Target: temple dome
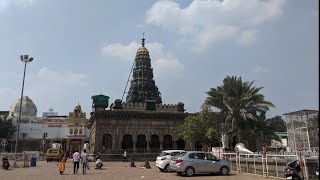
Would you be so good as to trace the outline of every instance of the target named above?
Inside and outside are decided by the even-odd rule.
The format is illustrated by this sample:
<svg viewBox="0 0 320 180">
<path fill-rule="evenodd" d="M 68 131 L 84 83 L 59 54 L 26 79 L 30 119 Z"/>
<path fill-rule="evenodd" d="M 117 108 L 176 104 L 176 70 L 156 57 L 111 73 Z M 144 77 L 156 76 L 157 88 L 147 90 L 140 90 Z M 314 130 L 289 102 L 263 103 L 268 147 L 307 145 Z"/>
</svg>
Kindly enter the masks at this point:
<svg viewBox="0 0 320 180">
<path fill-rule="evenodd" d="M 137 54 L 149 54 L 149 52 L 144 46 L 142 47 L 141 47 L 137 50 Z"/>
<path fill-rule="evenodd" d="M 78 103 L 75 107 L 75 110 L 81 110 L 81 106 L 78 101 Z"/>
<path fill-rule="evenodd" d="M 33 101 L 27 96 L 23 96 L 22 101 L 22 106 L 21 116 L 31 116 L 36 117 L 37 115 L 37 108 Z M 20 103 L 20 97 L 19 99 L 15 100 L 10 107 L 9 112 L 10 115 L 18 116 L 19 115 Z"/>
<path fill-rule="evenodd" d="M 149 55 L 149 51 L 148 51 L 146 47 L 145 49 L 145 41 L 144 37 L 140 40 L 142 40 L 141 46 L 142 45 L 137 51 L 137 55 L 141 54 L 145 54 Z"/>
</svg>

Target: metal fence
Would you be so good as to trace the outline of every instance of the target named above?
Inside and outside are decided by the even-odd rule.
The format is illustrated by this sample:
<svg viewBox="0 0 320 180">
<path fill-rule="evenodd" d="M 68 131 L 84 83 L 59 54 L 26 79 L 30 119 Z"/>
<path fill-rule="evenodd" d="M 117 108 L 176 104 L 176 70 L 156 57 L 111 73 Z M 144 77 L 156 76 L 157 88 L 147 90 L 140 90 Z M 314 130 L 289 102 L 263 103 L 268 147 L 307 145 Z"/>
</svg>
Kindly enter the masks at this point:
<svg viewBox="0 0 320 180">
<path fill-rule="evenodd" d="M 300 160 L 302 164 L 302 168 L 303 174 L 306 180 L 313 179 L 313 172 L 316 167 L 314 167 L 315 163 L 318 167 L 320 165 L 318 160 L 319 156 L 301 156 L 301 159 L 299 159 L 299 155 L 277 154 L 271 154 L 267 153 L 264 158 L 263 154 L 248 154 L 226 153 L 220 153 L 220 158 L 229 162 L 230 166 L 230 170 L 239 173 L 245 173 L 265 176 L 266 177 L 270 176 L 273 177 L 279 177 L 284 178 L 284 171 L 287 166 L 288 162 L 295 160 Z M 311 159 L 314 162 L 310 162 Z"/>
</svg>

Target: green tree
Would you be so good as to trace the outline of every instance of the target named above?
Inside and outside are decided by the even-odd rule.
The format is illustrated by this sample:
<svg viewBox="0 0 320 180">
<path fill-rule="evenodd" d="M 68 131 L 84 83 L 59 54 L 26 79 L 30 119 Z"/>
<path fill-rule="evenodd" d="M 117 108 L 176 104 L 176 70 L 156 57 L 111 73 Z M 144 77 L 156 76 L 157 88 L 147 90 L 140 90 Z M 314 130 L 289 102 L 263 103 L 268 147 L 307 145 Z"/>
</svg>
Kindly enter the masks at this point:
<svg viewBox="0 0 320 180">
<path fill-rule="evenodd" d="M 282 116 L 276 116 L 274 117 L 273 117 L 269 119 L 266 120 L 266 125 L 267 123 L 268 128 L 271 128 L 273 132 L 285 132 L 287 131 L 286 124 L 282 118 L 280 117 Z"/>
<path fill-rule="evenodd" d="M 0 117 L 0 138 L 8 138 L 13 135 L 16 130 L 15 126 L 13 126 L 12 121 L 12 119 L 7 119 L 7 116 L 9 115 L 3 115 L 1 116 Z"/>
<path fill-rule="evenodd" d="M 275 107 L 271 102 L 265 100 L 265 96 L 258 92 L 264 87 L 257 87 L 253 86 L 254 81 L 251 82 L 247 81 L 243 82 L 241 77 L 231 76 L 233 77 L 227 76 L 223 81 L 223 85 L 215 88 L 211 88 L 207 93 L 208 96 L 203 104 L 205 105 L 219 109 L 218 115 L 219 119 L 224 119 L 224 133 L 233 141 L 231 146 L 233 148 L 235 144 L 244 140 L 243 136 L 251 135 L 250 134 L 247 129 L 249 124 L 253 122 L 258 122 L 263 120 L 263 117 L 270 107 Z"/>
<path fill-rule="evenodd" d="M 221 123 L 217 122 L 214 121 L 214 113 L 209 110 L 208 108 L 204 107 L 203 107 L 201 111 L 198 113 L 189 116 L 185 119 L 184 123 L 177 127 L 175 131 L 175 135 L 178 137 L 182 138 L 182 139 L 191 141 L 193 146 L 197 142 L 209 144 L 220 145 L 221 141 L 220 139 L 221 137 Z"/>
</svg>

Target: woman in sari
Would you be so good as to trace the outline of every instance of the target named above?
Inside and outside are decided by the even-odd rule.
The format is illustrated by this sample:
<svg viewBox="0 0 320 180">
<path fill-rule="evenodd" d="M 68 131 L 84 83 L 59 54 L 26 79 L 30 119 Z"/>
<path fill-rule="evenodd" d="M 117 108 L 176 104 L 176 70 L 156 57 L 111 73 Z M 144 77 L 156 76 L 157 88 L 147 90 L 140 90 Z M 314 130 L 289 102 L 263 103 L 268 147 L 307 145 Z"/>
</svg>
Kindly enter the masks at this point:
<svg viewBox="0 0 320 180">
<path fill-rule="evenodd" d="M 65 170 L 66 156 L 67 155 L 63 154 L 60 159 L 58 164 L 59 166 L 58 165 L 59 169 L 60 175 L 64 175 L 63 174 Z"/>
</svg>

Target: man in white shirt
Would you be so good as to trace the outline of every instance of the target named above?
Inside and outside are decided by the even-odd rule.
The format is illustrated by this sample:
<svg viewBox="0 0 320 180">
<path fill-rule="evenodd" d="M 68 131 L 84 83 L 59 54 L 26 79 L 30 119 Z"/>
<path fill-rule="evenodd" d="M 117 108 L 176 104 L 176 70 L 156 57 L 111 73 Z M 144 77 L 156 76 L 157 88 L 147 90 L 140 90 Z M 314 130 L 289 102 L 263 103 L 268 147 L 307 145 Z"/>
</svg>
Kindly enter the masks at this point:
<svg viewBox="0 0 320 180">
<path fill-rule="evenodd" d="M 74 174 L 78 173 L 79 166 L 80 156 L 80 152 L 79 154 L 78 150 L 75 150 L 74 154 L 73 155 L 74 169 Z"/>
<path fill-rule="evenodd" d="M 124 151 L 123 156 L 123 162 L 128 162 L 127 157 L 127 153 L 128 152 Z"/>
<path fill-rule="evenodd" d="M 85 149 L 84 149 L 82 154 L 81 155 L 81 160 L 82 164 L 83 174 L 86 174 L 87 164 L 88 166 L 87 162 L 88 164 L 88 156 Z"/>
</svg>

